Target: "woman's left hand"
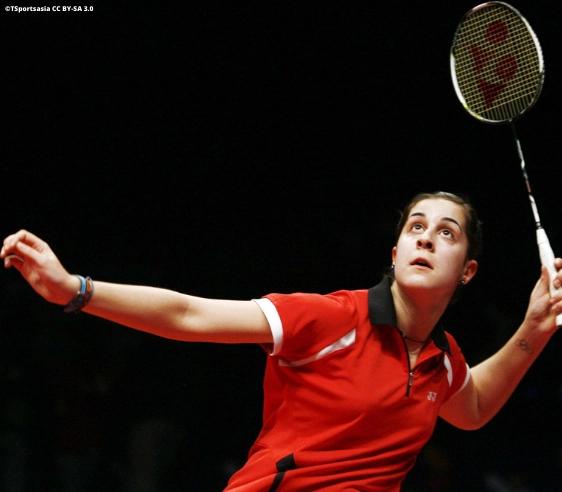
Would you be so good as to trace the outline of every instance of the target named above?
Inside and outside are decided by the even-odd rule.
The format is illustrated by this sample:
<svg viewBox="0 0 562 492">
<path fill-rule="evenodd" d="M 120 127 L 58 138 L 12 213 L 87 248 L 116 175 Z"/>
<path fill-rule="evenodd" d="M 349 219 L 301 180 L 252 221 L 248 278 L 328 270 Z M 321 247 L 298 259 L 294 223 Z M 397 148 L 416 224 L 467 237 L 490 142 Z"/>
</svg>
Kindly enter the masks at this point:
<svg viewBox="0 0 562 492">
<path fill-rule="evenodd" d="M 553 281 L 556 292 L 551 297 L 550 288 L 550 280 L 547 269 L 543 266 L 541 276 L 539 280 L 532 291 L 525 320 L 530 323 L 537 329 L 547 332 L 554 331 L 557 329 L 556 317 L 562 313 L 562 258 L 555 258 L 555 266 L 557 273 Z"/>
</svg>

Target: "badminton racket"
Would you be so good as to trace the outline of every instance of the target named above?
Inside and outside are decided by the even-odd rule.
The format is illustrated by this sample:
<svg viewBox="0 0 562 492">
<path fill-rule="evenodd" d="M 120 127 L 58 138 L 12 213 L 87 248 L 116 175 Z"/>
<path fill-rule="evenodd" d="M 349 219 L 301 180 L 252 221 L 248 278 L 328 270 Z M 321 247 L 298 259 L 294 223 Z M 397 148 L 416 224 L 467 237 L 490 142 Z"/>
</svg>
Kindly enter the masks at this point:
<svg viewBox="0 0 562 492">
<path fill-rule="evenodd" d="M 537 206 L 531 189 L 520 141 L 515 130 L 515 121 L 523 116 L 537 102 L 543 86 L 545 73 L 542 51 L 537 37 L 527 21 L 518 10 L 503 2 L 488 2 L 477 6 L 466 13 L 459 24 L 455 33 L 450 55 L 451 74 L 456 93 L 465 110 L 477 120 L 491 124 L 510 124 L 512 129 L 536 226 L 537 241 L 541 262 L 548 270 L 550 278 L 550 291 L 552 296 L 556 290 L 552 282 L 557 272 L 554 263 L 554 254 L 540 219 Z M 556 318 L 557 326 L 562 327 L 562 314 Z"/>
</svg>

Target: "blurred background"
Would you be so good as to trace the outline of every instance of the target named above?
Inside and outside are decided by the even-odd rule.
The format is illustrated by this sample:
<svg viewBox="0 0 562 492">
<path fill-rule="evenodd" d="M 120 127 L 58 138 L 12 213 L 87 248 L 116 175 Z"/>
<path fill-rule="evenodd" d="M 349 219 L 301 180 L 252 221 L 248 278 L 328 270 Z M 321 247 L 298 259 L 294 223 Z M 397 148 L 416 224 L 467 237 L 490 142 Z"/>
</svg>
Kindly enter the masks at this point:
<svg viewBox="0 0 562 492">
<path fill-rule="evenodd" d="M 469 194 L 479 211 L 485 227 L 485 248 L 478 275 L 444 321 L 472 366 L 496 351 L 519 325 L 540 269 L 533 222 L 511 129 L 477 123 L 463 110 L 454 92 L 449 71 L 449 50 L 458 21 L 476 3 L 463 1 L 380 2 L 325 2 L 315 6 L 267 1 L 230 2 L 193 1 L 177 6 L 95 2 L 93 12 L 4 12 L 4 146 L 0 187 L 2 203 L 1 237 L 25 227 L 47 241 L 69 271 L 109 281 L 152 285 L 206 297 L 248 299 L 274 292 L 319 292 L 372 287 L 389 265 L 398 211 L 416 192 L 442 190 Z M 242 464 L 260 428 L 263 372 L 266 355 L 259 347 L 178 343 L 131 330 L 85 315 L 68 315 L 39 298 L 13 269 L 0 273 L 0 491 L 219 491 Z M 441 422 L 404 485 L 405 492 L 488 491 L 559 492 L 562 481 L 562 414 L 561 337 L 557 334 L 496 419 L 478 432 L 462 432 Z M 539 102 L 517 127 L 544 227 L 558 256 L 562 255 L 560 186 L 562 59 L 560 55 L 562 4 L 554 0 L 514 0 L 543 44 L 547 79 Z"/>
</svg>

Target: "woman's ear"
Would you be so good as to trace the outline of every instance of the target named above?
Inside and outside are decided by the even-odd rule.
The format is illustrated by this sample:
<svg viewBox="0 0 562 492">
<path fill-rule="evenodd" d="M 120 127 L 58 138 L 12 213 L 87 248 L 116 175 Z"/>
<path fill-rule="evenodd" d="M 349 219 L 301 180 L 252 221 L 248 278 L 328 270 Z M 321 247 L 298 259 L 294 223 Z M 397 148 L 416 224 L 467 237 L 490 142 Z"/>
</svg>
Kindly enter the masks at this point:
<svg viewBox="0 0 562 492">
<path fill-rule="evenodd" d="M 395 262 L 397 249 L 395 245 L 392 249 L 392 263 L 394 264 Z"/>
<path fill-rule="evenodd" d="M 474 277 L 476 273 L 478 268 L 478 264 L 476 260 L 469 260 L 466 264 L 464 270 L 462 279 L 464 280 L 464 285 L 468 284 L 473 277 Z"/>
</svg>

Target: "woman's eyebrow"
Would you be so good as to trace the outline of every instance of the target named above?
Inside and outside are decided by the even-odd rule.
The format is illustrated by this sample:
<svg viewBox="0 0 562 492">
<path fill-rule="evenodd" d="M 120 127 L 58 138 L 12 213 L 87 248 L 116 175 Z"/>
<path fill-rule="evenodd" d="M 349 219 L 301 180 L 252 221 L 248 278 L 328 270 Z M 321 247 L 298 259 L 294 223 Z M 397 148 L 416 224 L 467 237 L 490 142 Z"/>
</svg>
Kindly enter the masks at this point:
<svg viewBox="0 0 562 492">
<path fill-rule="evenodd" d="M 462 228 L 460 224 L 456 219 L 449 217 L 444 217 L 440 220 L 451 222 L 455 224 L 462 230 Z M 424 217 L 425 218 L 426 216 L 427 215 L 422 212 L 415 212 L 410 215 L 410 218 L 416 216 Z"/>
<path fill-rule="evenodd" d="M 416 216 L 426 217 L 426 215 L 424 213 L 420 212 L 415 212 L 411 214 L 409 218 Z"/>
<path fill-rule="evenodd" d="M 441 220 L 446 221 L 448 221 L 453 223 L 457 225 L 458 226 L 461 231 L 462 229 L 462 228 L 459 222 L 456 220 L 452 218 L 448 217 L 445 217 Z"/>
</svg>

